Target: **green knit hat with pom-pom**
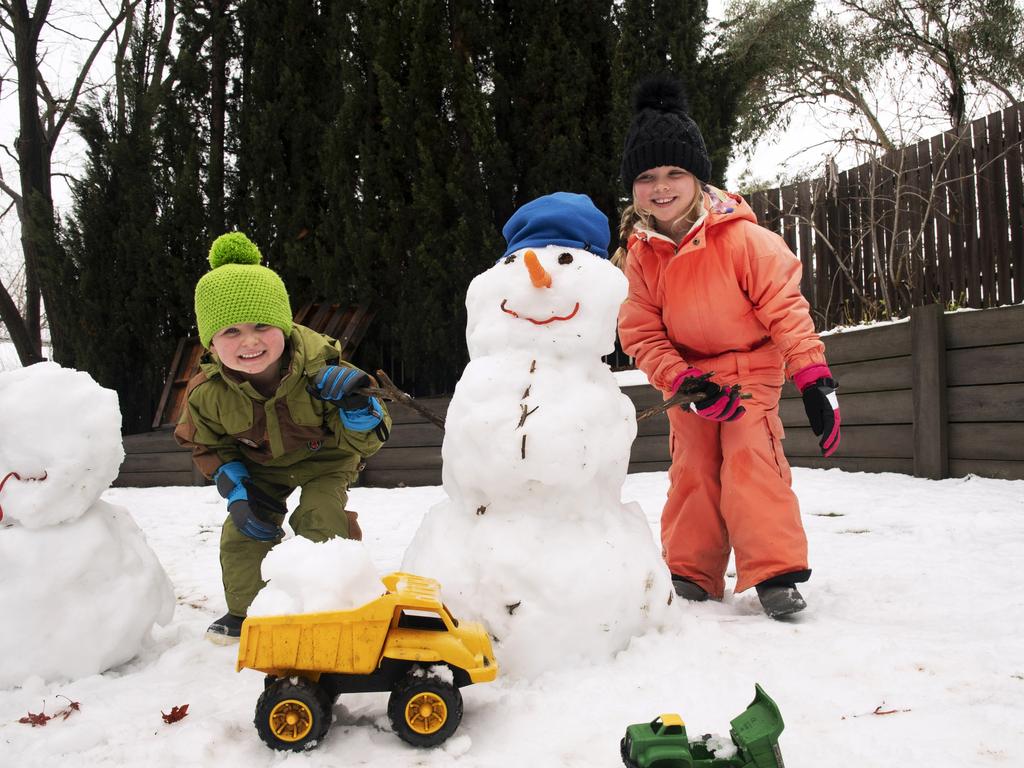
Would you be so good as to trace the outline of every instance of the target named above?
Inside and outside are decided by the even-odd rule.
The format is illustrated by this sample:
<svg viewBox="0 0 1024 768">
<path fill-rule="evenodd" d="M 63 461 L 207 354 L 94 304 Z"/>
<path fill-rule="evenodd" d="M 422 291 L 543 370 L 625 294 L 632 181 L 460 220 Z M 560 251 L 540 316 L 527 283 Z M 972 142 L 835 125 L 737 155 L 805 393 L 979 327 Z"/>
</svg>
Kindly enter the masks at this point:
<svg viewBox="0 0 1024 768">
<path fill-rule="evenodd" d="M 219 236 L 210 247 L 209 259 L 212 269 L 199 280 L 195 289 L 195 310 L 200 339 L 203 346 L 209 348 L 212 337 L 221 329 L 238 323 L 257 323 L 279 327 L 287 337 L 292 327 L 292 315 L 288 295 L 282 280 L 273 270 L 260 265 L 261 257 L 259 249 L 242 232 L 232 232 Z"/>
</svg>

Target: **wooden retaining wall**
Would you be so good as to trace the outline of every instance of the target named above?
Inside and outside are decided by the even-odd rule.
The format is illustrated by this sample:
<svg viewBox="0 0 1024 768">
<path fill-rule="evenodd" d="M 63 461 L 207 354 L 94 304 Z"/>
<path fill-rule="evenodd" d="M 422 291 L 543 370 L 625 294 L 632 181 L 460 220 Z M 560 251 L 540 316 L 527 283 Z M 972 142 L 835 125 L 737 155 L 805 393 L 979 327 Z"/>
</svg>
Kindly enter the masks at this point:
<svg viewBox="0 0 1024 768">
<path fill-rule="evenodd" d="M 937 304 L 913 310 L 909 320 L 824 336 L 830 366 L 841 383 L 842 444 L 837 455 L 823 460 L 807 423 L 800 397 L 790 383 L 784 389 L 780 412 L 786 431 L 785 451 L 794 467 L 839 467 L 848 471 L 895 472 L 936 479 L 974 474 L 993 478 L 1024 479 L 1024 305 L 946 314 Z M 395 424 L 390 441 L 368 464 L 360 479 L 361 485 L 385 487 L 441 484 L 441 431 L 407 406 L 392 406 Z M 176 447 L 168 429 L 124 438 L 127 457 L 115 485 L 188 485 L 205 481 L 191 469 L 190 454 Z M 668 421 L 664 414 L 641 422 L 631 456 L 629 472 L 660 471 L 668 467 Z M 660 401 L 660 395 L 649 385 L 624 387 L 639 411 Z M 424 398 L 418 402 L 443 415 L 451 398 Z"/>
</svg>

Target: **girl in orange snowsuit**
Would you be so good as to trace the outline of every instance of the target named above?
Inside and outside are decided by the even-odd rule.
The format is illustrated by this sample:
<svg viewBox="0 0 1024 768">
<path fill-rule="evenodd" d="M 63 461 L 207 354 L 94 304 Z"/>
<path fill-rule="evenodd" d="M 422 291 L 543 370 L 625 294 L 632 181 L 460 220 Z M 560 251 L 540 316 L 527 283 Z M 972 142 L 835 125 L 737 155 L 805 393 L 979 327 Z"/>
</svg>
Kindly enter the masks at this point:
<svg viewBox="0 0 1024 768">
<path fill-rule="evenodd" d="M 634 200 L 622 216 L 621 247 L 614 260 L 625 268 L 630 291 L 618 318 L 621 345 L 667 399 L 681 387 L 704 395 L 698 404 L 669 410 L 671 459 L 668 497 L 662 514 L 661 531 L 664 555 L 678 593 L 690 600 L 722 599 L 730 548 L 736 553 L 736 593 L 755 586 L 766 613 L 777 618 L 803 609 L 806 605 L 795 584 L 808 580 L 807 542 L 781 441 L 784 434 L 777 406 L 785 376 L 801 389 L 810 422 L 827 456 L 838 446 L 840 418 L 833 380 L 800 287 L 801 264 L 777 235 L 759 226 L 749 206 L 740 197 L 709 186 L 710 164 L 700 132 L 689 116 L 681 87 L 672 80 L 659 79 L 640 84 L 634 96 L 635 116 L 626 140 L 622 166 L 623 180 Z"/>
</svg>

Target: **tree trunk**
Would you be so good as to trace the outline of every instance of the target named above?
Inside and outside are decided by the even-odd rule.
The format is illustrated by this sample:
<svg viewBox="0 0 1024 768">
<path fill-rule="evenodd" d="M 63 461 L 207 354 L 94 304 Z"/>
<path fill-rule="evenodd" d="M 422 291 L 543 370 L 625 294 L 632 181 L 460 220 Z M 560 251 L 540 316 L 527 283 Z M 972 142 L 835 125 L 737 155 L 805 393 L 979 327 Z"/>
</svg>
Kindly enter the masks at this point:
<svg viewBox="0 0 1024 768">
<path fill-rule="evenodd" d="M 17 346 L 22 364 L 29 365 L 42 360 L 41 342 L 40 268 L 46 242 L 52 241 L 53 209 L 49 169 L 52 149 L 49 145 L 39 114 L 37 101 L 38 73 L 36 60 L 38 36 L 50 2 L 42 0 L 37 4 L 35 17 L 30 16 L 25 0 L 16 0 L 10 5 L 15 44 L 15 62 L 17 71 L 20 130 L 16 145 L 25 218 L 23 222 L 21 239 L 25 263 L 26 299 L 22 321 L 25 331 L 24 335 L 11 328 L 12 338 L 21 337 L 21 349 Z"/>
<path fill-rule="evenodd" d="M 227 73 L 226 69 L 228 20 L 226 10 L 227 0 L 210 0 L 211 48 L 211 81 L 210 142 L 208 205 L 208 227 L 211 238 L 225 230 L 224 208 L 224 167 Z"/>
</svg>

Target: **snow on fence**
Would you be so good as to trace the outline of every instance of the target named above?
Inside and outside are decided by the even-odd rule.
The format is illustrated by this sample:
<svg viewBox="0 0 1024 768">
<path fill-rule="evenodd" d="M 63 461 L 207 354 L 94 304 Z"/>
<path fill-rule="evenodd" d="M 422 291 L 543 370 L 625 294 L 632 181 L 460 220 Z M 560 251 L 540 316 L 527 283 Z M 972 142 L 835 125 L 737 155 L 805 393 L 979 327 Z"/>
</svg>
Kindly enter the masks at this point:
<svg viewBox="0 0 1024 768">
<path fill-rule="evenodd" d="M 891 316 L 907 316 L 911 308 L 934 303 L 980 308 L 1020 303 L 1024 297 L 1024 163 L 1022 149 L 1024 106 L 1018 105 L 975 120 L 961 136 L 948 132 L 884 155 L 852 169 L 776 189 L 751 193 L 748 199 L 761 224 L 781 235 L 803 263 L 802 291 L 811 304 L 819 330 Z"/>
<path fill-rule="evenodd" d="M 969 475 L 1024 480 L 1024 305 L 970 312 L 944 312 L 935 304 L 912 310 L 909 320 L 824 335 L 829 363 L 841 384 L 839 394 L 843 418 L 843 439 L 837 456 L 822 460 L 796 390 L 787 383 L 779 410 L 786 429 L 786 453 L 794 467 L 836 467 L 855 472 L 894 472 L 936 479 Z M 409 407 L 392 405 L 395 426 L 386 446 L 367 462 L 360 484 L 380 487 L 440 485 L 442 431 Z M 190 454 L 178 448 L 168 428 L 124 438 L 127 456 L 115 485 L 137 486 L 202 484 L 206 481 L 192 469 Z M 630 460 L 629 472 L 652 472 L 668 469 L 668 419 L 662 414 L 641 422 Z M 647 385 L 623 388 L 640 411 L 660 401 L 657 391 Z M 444 416 L 450 398 L 419 399 L 419 403 Z"/>
</svg>

